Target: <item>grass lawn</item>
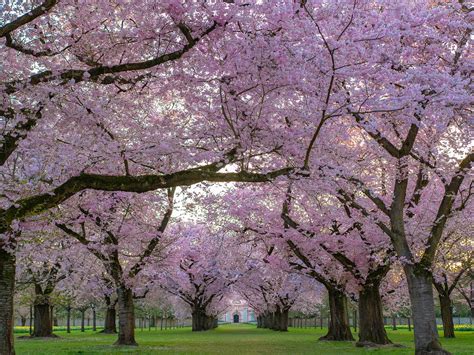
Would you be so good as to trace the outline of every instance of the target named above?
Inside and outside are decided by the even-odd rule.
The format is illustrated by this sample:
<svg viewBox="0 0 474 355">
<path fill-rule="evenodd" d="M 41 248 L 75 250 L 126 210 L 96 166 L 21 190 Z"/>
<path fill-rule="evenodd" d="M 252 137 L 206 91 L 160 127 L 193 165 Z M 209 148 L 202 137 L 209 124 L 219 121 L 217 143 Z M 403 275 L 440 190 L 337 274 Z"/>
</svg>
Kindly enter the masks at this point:
<svg viewBox="0 0 474 355">
<path fill-rule="evenodd" d="M 123 353 L 146 354 L 166 353 L 171 354 L 276 354 L 352 354 L 363 353 L 398 354 L 414 354 L 413 333 L 406 330 L 388 331 L 389 336 L 392 341 L 405 346 L 405 348 L 361 349 L 355 347 L 353 342 L 320 342 L 316 339 L 324 333 L 324 329 L 291 329 L 286 334 L 263 329 L 258 329 L 252 325 L 238 324 L 222 325 L 215 330 L 204 332 L 191 332 L 191 328 L 186 328 L 162 331 L 158 330 L 137 330 L 136 338 L 140 347 L 116 347 L 112 345 L 115 340 L 116 335 L 107 335 L 94 333 L 90 330 L 83 333 L 76 331 L 70 334 L 60 331 L 55 333 L 61 338 L 53 339 L 16 339 L 16 349 L 18 355 L 29 354 L 33 355 L 44 354 L 114 354 Z M 454 354 L 474 354 L 474 331 L 465 331 L 456 333 L 457 339 L 442 339 L 443 346 Z"/>
</svg>

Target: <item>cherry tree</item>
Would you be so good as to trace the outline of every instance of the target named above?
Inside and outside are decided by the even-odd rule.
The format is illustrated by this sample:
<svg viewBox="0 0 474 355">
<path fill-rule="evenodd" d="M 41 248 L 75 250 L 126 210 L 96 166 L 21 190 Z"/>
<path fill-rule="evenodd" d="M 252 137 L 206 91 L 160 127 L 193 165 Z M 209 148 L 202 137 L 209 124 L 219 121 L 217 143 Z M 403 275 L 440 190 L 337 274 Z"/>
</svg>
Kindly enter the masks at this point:
<svg viewBox="0 0 474 355">
<path fill-rule="evenodd" d="M 323 212 L 323 221 L 312 218 L 310 227 L 306 228 L 296 221 L 286 211 L 282 216 L 287 225 L 301 233 L 308 241 L 300 240 L 297 247 L 293 247 L 294 250 L 305 250 L 305 243 L 318 243 L 320 248 L 334 258 L 353 278 L 354 287 L 358 290 L 359 328 L 359 340 L 357 344 L 362 346 L 368 343 L 383 344 L 391 343 L 387 336 L 384 325 L 383 318 L 382 299 L 380 293 L 380 285 L 390 268 L 390 253 L 385 241 L 380 238 L 380 233 L 372 234 L 373 232 L 364 228 L 364 224 L 352 219 L 352 215 L 347 210 L 350 221 L 342 221 L 339 214 L 333 217 Z"/>
<path fill-rule="evenodd" d="M 134 336 L 135 320 L 133 298 L 144 297 L 149 290 L 148 284 L 153 276 L 153 270 L 159 267 L 160 261 L 166 257 L 166 248 L 173 242 L 164 234 L 172 215 L 175 189 L 170 188 L 165 198 L 167 205 L 162 214 L 162 219 L 157 219 L 160 212 L 160 207 L 164 205 L 163 197 L 159 194 L 135 195 L 124 193 L 101 194 L 100 202 L 96 200 L 96 196 L 88 196 L 84 193 L 78 201 L 70 200 L 68 204 L 76 204 L 77 207 L 63 213 L 61 221 L 56 222 L 56 226 L 70 237 L 74 238 L 89 252 L 102 262 L 105 269 L 116 290 L 119 309 L 119 331 L 117 344 L 124 345 L 137 345 Z"/>
<path fill-rule="evenodd" d="M 63 280 L 65 280 L 72 271 L 74 266 L 70 261 L 75 253 L 74 248 L 71 248 L 71 243 L 58 237 L 57 233 L 46 225 L 42 224 L 43 228 L 30 229 L 30 236 L 23 235 L 21 245 L 19 245 L 17 278 L 21 284 L 31 284 L 34 290 L 33 310 L 34 314 L 34 327 L 32 337 L 53 337 L 53 308 L 54 306 L 52 298 L 54 292 Z M 78 259 L 77 264 L 81 264 Z"/>
<path fill-rule="evenodd" d="M 473 233 L 472 226 L 468 225 L 464 225 L 463 220 L 468 220 L 461 217 L 457 223 L 448 227 L 441 242 L 441 246 L 437 253 L 433 273 L 433 283 L 438 293 L 444 334 L 444 338 L 455 338 L 454 331 L 452 297 L 453 293 L 464 274 L 466 274 L 473 268 L 474 250 L 472 245 Z"/>
<path fill-rule="evenodd" d="M 66 332 L 71 333 L 71 319 L 73 315 L 73 309 L 81 311 L 81 328 L 83 328 L 85 313 L 88 309 L 92 309 L 93 317 L 93 328 L 95 331 L 96 310 L 97 306 L 104 304 L 106 309 L 104 328 L 101 332 L 106 333 L 116 333 L 116 315 L 115 311 L 116 297 L 112 283 L 105 271 L 101 262 L 79 245 L 70 238 L 72 252 L 74 256 L 74 264 L 68 277 L 55 288 L 60 295 L 60 303 L 66 311 Z"/>
<path fill-rule="evenodd" d="M 210 228 L 202 225 L 180 225 L 173 230 L 173 234 L 178 236 L 178 242 L 171 258 L 169 267 L 164 270 L 159 274 L 157 282 L 159 286 L 171 294 L 177 296 L 189 306 L 192 316 L 192 331 L 198 331 L 208 330 L 217 327 L 217 316 L 225 307 L 226 294 L 230 291 L 230 286 L 237 282 L 242 272 L 234 244 L 227 235 L 214 231 Z"/>
<path fill-rule="evenodd" d="M 261 252 L 254 252 L 248 263 L 248 270 L 237 284 L 240 293 L 254 309 L 257 313 L 257 326 L 261 328 L 267 328 L 279 331 L 288 331 L 288 319 L 290 311 L 296 303 L 311 294 L 316 292 L 317 288 L 314 281 L 298 273 L 291 269 L 285 256 L 273 254 L 269 255 Z"/>
<path fill-rule="evenodd" d="M 222 203 L 227 203 L 229 213 L 236 218 L 227 226 L 247 235 L 243 238 L 251 243 L 258 243 L 264 247 L 266 255 L 270 256 L 274 253 L 284 255 L 289 266 L 325 286 L 329 295 L 331 320 L 329 325 L 328 334 L 320 339 L 325 340 L 353 340 L 348 319 L 348 304 L 347 295 L 353 295 L 355 289 L 349 282 L 348 272 L 340 265 L 333 263 L 329 254 L 316 243 L 309 239 L 307 235 L 300 233 L 283 220 L 282 216 L 288 216 L 289 203 L 286 192 L 287 183 L 276 183 L 272 186 L 241 188 L 237 191 L 231 191 L 232 200 L 224 198 Z"/>
<path fill-rule="evenodd" d="M 456 290 L 462 299 L 464 299 L 469 308 L 470 308 L 471 314 L 470 313 L 471 318 L 474 317 L 474 272 L 471 268 L 461 279 L 456 288 Z"/>
</svg>

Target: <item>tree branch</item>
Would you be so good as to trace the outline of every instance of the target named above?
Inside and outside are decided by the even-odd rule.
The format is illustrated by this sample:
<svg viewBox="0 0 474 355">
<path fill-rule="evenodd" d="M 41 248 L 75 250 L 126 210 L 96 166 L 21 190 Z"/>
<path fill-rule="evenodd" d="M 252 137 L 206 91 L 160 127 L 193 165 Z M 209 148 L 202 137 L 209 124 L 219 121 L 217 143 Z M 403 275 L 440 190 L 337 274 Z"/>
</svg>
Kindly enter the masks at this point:
<svg viewBox="0 0 474 355">
<path fill-rule="evenodd" d="M 57 4 L 58 0 L 47 0 L 35 8 L 25 14 L 10 22 L 1 27 L 0 28 L 0 37 L 3 37 L 20 27 L 32 21 L 38 17 L 46 13 Z"/>
<path fill-rule="evenodd" d="M 0 232 L 4 231 L 13 220 L 39 214 L 48 209 L 58 205 L 82 190 L 89 189 L 107 191 L 124 191 L 141 193 L 159 189 L 193 185 L 204 181 L 213 182 L 268 182 L 280 176 L 293 172 L 294 168 L 283 168 L 267 173 L 253 173 L 245 171 L 230 173 L 219 173 L 215 171 L 221 168 L 221 164 L 214 163 L 201 167 L 184 170 L 169 174 L 157 175 L 123 176 L 88 174 L 83 174 L 70 178 L 64 183 L 47 193 L 37 195 L 18 200 L 12 206 L 5 210 L 0 210 Z"/>
<path fill-rule="evenodd" d="M 431 266 L 434 259 L 447 219 L 451 212 L 453 204 L 459 191 L 461 185 L 464 180 L 468 170 L 470 170 L 474 161 L 474 153 L 470 153 L 461 161 L 457 170 L 451 179 L 450 184 L 445 188 L 445 192 L 441 202 L 427 242 L 427 246 L 421 259 L 420 263 L 425 266 Z"/>
</svg>

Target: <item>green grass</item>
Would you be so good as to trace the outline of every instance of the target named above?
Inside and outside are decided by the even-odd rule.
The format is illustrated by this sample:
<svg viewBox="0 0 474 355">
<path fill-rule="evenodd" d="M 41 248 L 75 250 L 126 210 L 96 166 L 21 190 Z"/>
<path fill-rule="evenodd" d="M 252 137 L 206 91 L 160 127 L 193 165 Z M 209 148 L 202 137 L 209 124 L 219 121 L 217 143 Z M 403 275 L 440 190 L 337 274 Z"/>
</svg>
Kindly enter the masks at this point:
<svg viewBox="0 0 474 355">
<path fill-rule="evenodd" d="M 15 334 L 19 334 L 28 335 L 30 330 L 29 326 L 15 326 L 14 331 Z M 59 332 L 66 331 L 66 326 L 53 326 L 54 332 Z M 81 327 L 79 326 L 72 326 L 70 327 L 72 331 L 80 331 Z M 84 328 L 86 331 L 91 330 L 94 328 L 91 326 L 85 326 Z M 102 327 L 97 327 L 98 331 L 102 330 Z"/>
<path fill-rule="evenodd" d="M 123 353 L 148 354 L 164 353 L 169 354 L 289 354 L 356 354 L 367 353 L 390 354 L 413 354 L 413 333 L 407 330 L 387 331 L 392 341 L 405 346 L 405 348 L 395 348 L 391 347 L 374 349 L 364 349 L 356 348 L 352 342 L 320 342 L 316 339 L 325 333 L 322 329 L 297 329 L 291 328 L 286 334 L 263 329 L 257 329 L 254 325 L 235 324 L 221 326 L 215 330 L 204 332 L 191 332 L 191 328 L 185 328 L 162 331 L 158 330 L 137 330 L 136 338 L 140 347 L 117 347 L 112 345 L 117 336 L 100 334 L 89 331 L 82 333 L 76 331 L 70 334 L 61 331 L 55 332 L 61 338 L 55 339 L 16 339 L 16 349 L 18 355 L 29 354 L 33 355 L 48 354 L 115 354 Z M 456 334 L 457 338 L 453 339 L 442 339 L 443 346 L 454 354 L 474 354 L 474 332 L 464 331 Z"/>
</svg>

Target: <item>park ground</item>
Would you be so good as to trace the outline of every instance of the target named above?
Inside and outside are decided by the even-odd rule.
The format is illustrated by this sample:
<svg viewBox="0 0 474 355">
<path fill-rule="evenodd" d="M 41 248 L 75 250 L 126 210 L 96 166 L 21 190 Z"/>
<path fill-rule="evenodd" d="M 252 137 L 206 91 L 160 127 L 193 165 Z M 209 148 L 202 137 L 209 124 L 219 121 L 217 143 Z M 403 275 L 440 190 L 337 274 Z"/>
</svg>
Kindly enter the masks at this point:
<svg viewBox="0 0 474 355">
<path fill-rule="evenodd" d="M 240 324 L 228 324 L 206 332 L 191 332 L 191 328 L 184 328 L 168 330 L 137 330 L 136 338 L 140 347 L 117 347 L 112 345 L 117 336 L 100 334 L 89 330 L 83 333 L 76 331 L 69 334 L 63 331 L 55 332 L 60 338 L 52 339 L 16 339 L 16 345 L 17 355 L 62 354 L 119 354 L 123 353 L 144 354 L 228 354 L 232 355 L 243 354 L 289 354 L 293 355 L 304 354 L 359 354 L 366 353 L 389 354 L 414 354 L 413 332 L 403 329 L 395 330 L 388 330 L 391 341 L 404 346 L 400 348 L 390 347 L 371 349 L 356 348 L 353 342 L 325 342 L 317 341 L 318 337 L 324 335 L 325 330 L 312 328 L 302 329 L 291 328 L 288 332 L 282 333 L 264 329 L 257 329 L 254 325 Z M 442 339 L 443 346 L 453 354 L 474 354 L 474 331 L 457 332 L 455 339 Z"/>
</svg>

